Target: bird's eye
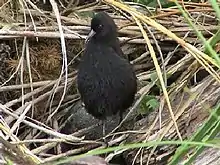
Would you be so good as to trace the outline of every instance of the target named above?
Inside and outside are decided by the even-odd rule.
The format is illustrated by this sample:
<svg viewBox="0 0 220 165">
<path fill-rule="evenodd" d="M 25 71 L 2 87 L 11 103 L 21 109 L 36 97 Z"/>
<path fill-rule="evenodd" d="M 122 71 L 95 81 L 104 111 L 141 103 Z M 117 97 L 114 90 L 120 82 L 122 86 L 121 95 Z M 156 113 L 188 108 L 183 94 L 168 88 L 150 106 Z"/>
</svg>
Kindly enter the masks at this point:
<svg viewBox="0 0 220 165">
<path fill-rule="evenodd" d="M 99 24 L 98 27 L 100 29 L 102 29 L 103 25 L 101 24 Z"/>
</svg>

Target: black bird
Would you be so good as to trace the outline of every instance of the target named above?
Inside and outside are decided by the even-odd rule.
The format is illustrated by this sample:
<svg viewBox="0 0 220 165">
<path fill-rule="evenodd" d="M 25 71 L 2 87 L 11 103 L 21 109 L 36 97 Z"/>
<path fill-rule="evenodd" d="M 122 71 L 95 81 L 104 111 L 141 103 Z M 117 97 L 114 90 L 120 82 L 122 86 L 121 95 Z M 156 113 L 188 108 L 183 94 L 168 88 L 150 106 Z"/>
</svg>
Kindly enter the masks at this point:
<svg viewBox="0 0 220 165">
<path fill-rule="evenodd" d="M 123 58 L 124 55 L 120 47 L 118 38 L 117 37 L 117 27 L 113 20 L 106 12 L 100 12 L 95 15 L 91 22 L 91 31 L 88 37 L 87 36 L 85 51 L 80 63 L 78 73 L 77 83 L 79 92 L 82 100 L 88 113 L 99 119 L 103 121 L 103 134 L 105 137 L 105 120 L 107 116 L 115 115 L 119 112 L 121 118 L 123 112 L 132 105 L 137 89 L 137 85 L 136 76 L 131 65 L 127 60 Z"/>
</svg>

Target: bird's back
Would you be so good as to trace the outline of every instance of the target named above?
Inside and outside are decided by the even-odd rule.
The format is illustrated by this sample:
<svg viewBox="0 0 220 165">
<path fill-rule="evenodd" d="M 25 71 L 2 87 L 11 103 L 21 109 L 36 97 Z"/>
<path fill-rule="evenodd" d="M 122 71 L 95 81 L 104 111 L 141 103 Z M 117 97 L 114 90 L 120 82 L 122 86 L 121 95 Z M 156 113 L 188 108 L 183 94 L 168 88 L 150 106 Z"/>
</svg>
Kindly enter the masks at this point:
<svg viewBox="0 0 220 165">
<path fill-rule="evenodd" d="M 81 95 L 81 98 L 84 103 L 86 108 L 88 112 L 97 118 L 102 119 L 106 118 L 108 116 L 115 114 L 119 111 L 123 111 L 128 108 L 132 104 L 137 88 L 136 76 L 131 66 L 128 61 L 120 57 L 115 51 L 112 47 L 110 47 L 104 43 L 103 44 L 99 43 L 100 44 L 90 41 L 87 46 L 80 65 L 79 67 L 77 85 L 78 83 L 78 89 Z"/>
</svg>

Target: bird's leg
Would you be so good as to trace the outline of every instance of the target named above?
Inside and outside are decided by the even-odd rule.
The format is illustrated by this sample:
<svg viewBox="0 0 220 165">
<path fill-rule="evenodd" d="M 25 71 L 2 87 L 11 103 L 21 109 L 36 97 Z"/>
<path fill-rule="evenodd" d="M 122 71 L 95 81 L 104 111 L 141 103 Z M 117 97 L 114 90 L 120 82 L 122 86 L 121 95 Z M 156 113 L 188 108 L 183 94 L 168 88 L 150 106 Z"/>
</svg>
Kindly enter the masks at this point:
<svg viewBox="0 0 220 165">
<path fill-rule="evenodd" d="M 119 124 L 122 122 L 123 118 L 123 112 L 121 111 L 119 111 L 119 118 L 120 116 L 119 120 Z"/>
<path fill-rule="evenodd" d="M 126 126 L 125 128 L 123 123 L 121 123 L 123 120 L 123 111 L 119 111 L 119 115 L 120 119 L 119 117 L 119 123 L 117 124 L 121 126 L 119 127 L 123 130 L 124 128 L 126 131 Z M 120 124 L 121 124 L 122 125 L 120 125 Z"/>
<path fill-rule="evenodd" d="M 108 143 L 105 137 L 106 135 L 106 130 L 105 132 L 106 126 L 106 120 L 102 120 L 102 126 L 103 138 L 104 144 L 107 148 L 108 147 Z"/>
<path fill-rule="evenodd" d="M 102 126 L 103 138 L 105 139 L 106 132 L 105 131 L 106 124 L 105 120 L 102 120 Z"/>
</svg>

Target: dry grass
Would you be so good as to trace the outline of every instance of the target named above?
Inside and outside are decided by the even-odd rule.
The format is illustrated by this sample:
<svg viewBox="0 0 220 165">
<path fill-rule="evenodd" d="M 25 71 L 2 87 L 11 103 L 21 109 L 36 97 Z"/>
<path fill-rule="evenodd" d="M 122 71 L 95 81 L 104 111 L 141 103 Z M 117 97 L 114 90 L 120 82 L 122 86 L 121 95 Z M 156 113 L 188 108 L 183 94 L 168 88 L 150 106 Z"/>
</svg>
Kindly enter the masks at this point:
<svg viewBox="0 0 220 165">
<path fill-rule="evenodd" d="M 70 155 L 77 155 L 102 146 L 100 131 L 96 120 L 85 114 L 81 114 L 82 108 L 76 88 L 75 83 L 77 67 L 84 46 L 83 43 L 89 29 L 91 11 L 103 10 L 109 13 L 114 19 L 119 29 L 119 37 L 123 50 L 133 65 L 140 83 L 136 101 L 120 125 L 109 134 L 110 146 L 132 142 L 143 142 L 157 140 L 181 140 L 189 137 L 196 131 L 198 127 L 209 115 L 208 110 L 218 103 L 219 97 L 219 73 L 215 71 L 217 64 L 203 52 L 204 48 L 201 41 L 187 23 L 177 7 L 156 9 L 151 7 L 142 7 L 135 4 L 126 5 L 110 0 L 106 0 L 99 4 L 92 2 L 87 4 L 81 3 L 58 4 L 58 10 L 55 3 L 51 0 L 55 12 L 47 11 L 51 6 L 27 0 L 12 4 L 12 1 L 2 3 L 1 10 L 1 26 L 0 35 L 3 45 L 0 49 L 0 55 L 11 54 L 5 58 L 1 58 L 0 70 L 5 74 L 1 74 L 0 98 L 1 102 L 0 107 L 2 114 L 0 126 L 1 134 L 1 152 L 12 161 L 22 164 L 27 160 L 31 165 L 55 160 Z M 189 12 L 191 19 L 207 40 L 219 29 L 214 11 L 208 3 L 193 3 L 185 2 L 184 7 Z M 129 164 L 138 162 L 153 164 L 164 162 L 175 152 L 176 146 L 165 146 L 161 147 L 146 148 L 124 151 L 123 156 Z M 160 103 L 160 107 L 149 115 L 140 115 L 139 105 L 147 94 L 155 95 Z M 13 155 L 23 153 L 19 162 Z M 106 159 L 111 160 L 114 156 L 108 155 Z M 71 146 L 63 145 L 70 142 Z M 10 144 L 16 144 L 16 149 Z M 5 153 L 6 149 L 10 154 Z M 218 46 L 215 51 L 219 51 Z M 157 74 L 159 78 L 153 76 Z M 125 128 L 121 129 L 122 124 Z"/>
</svg>

